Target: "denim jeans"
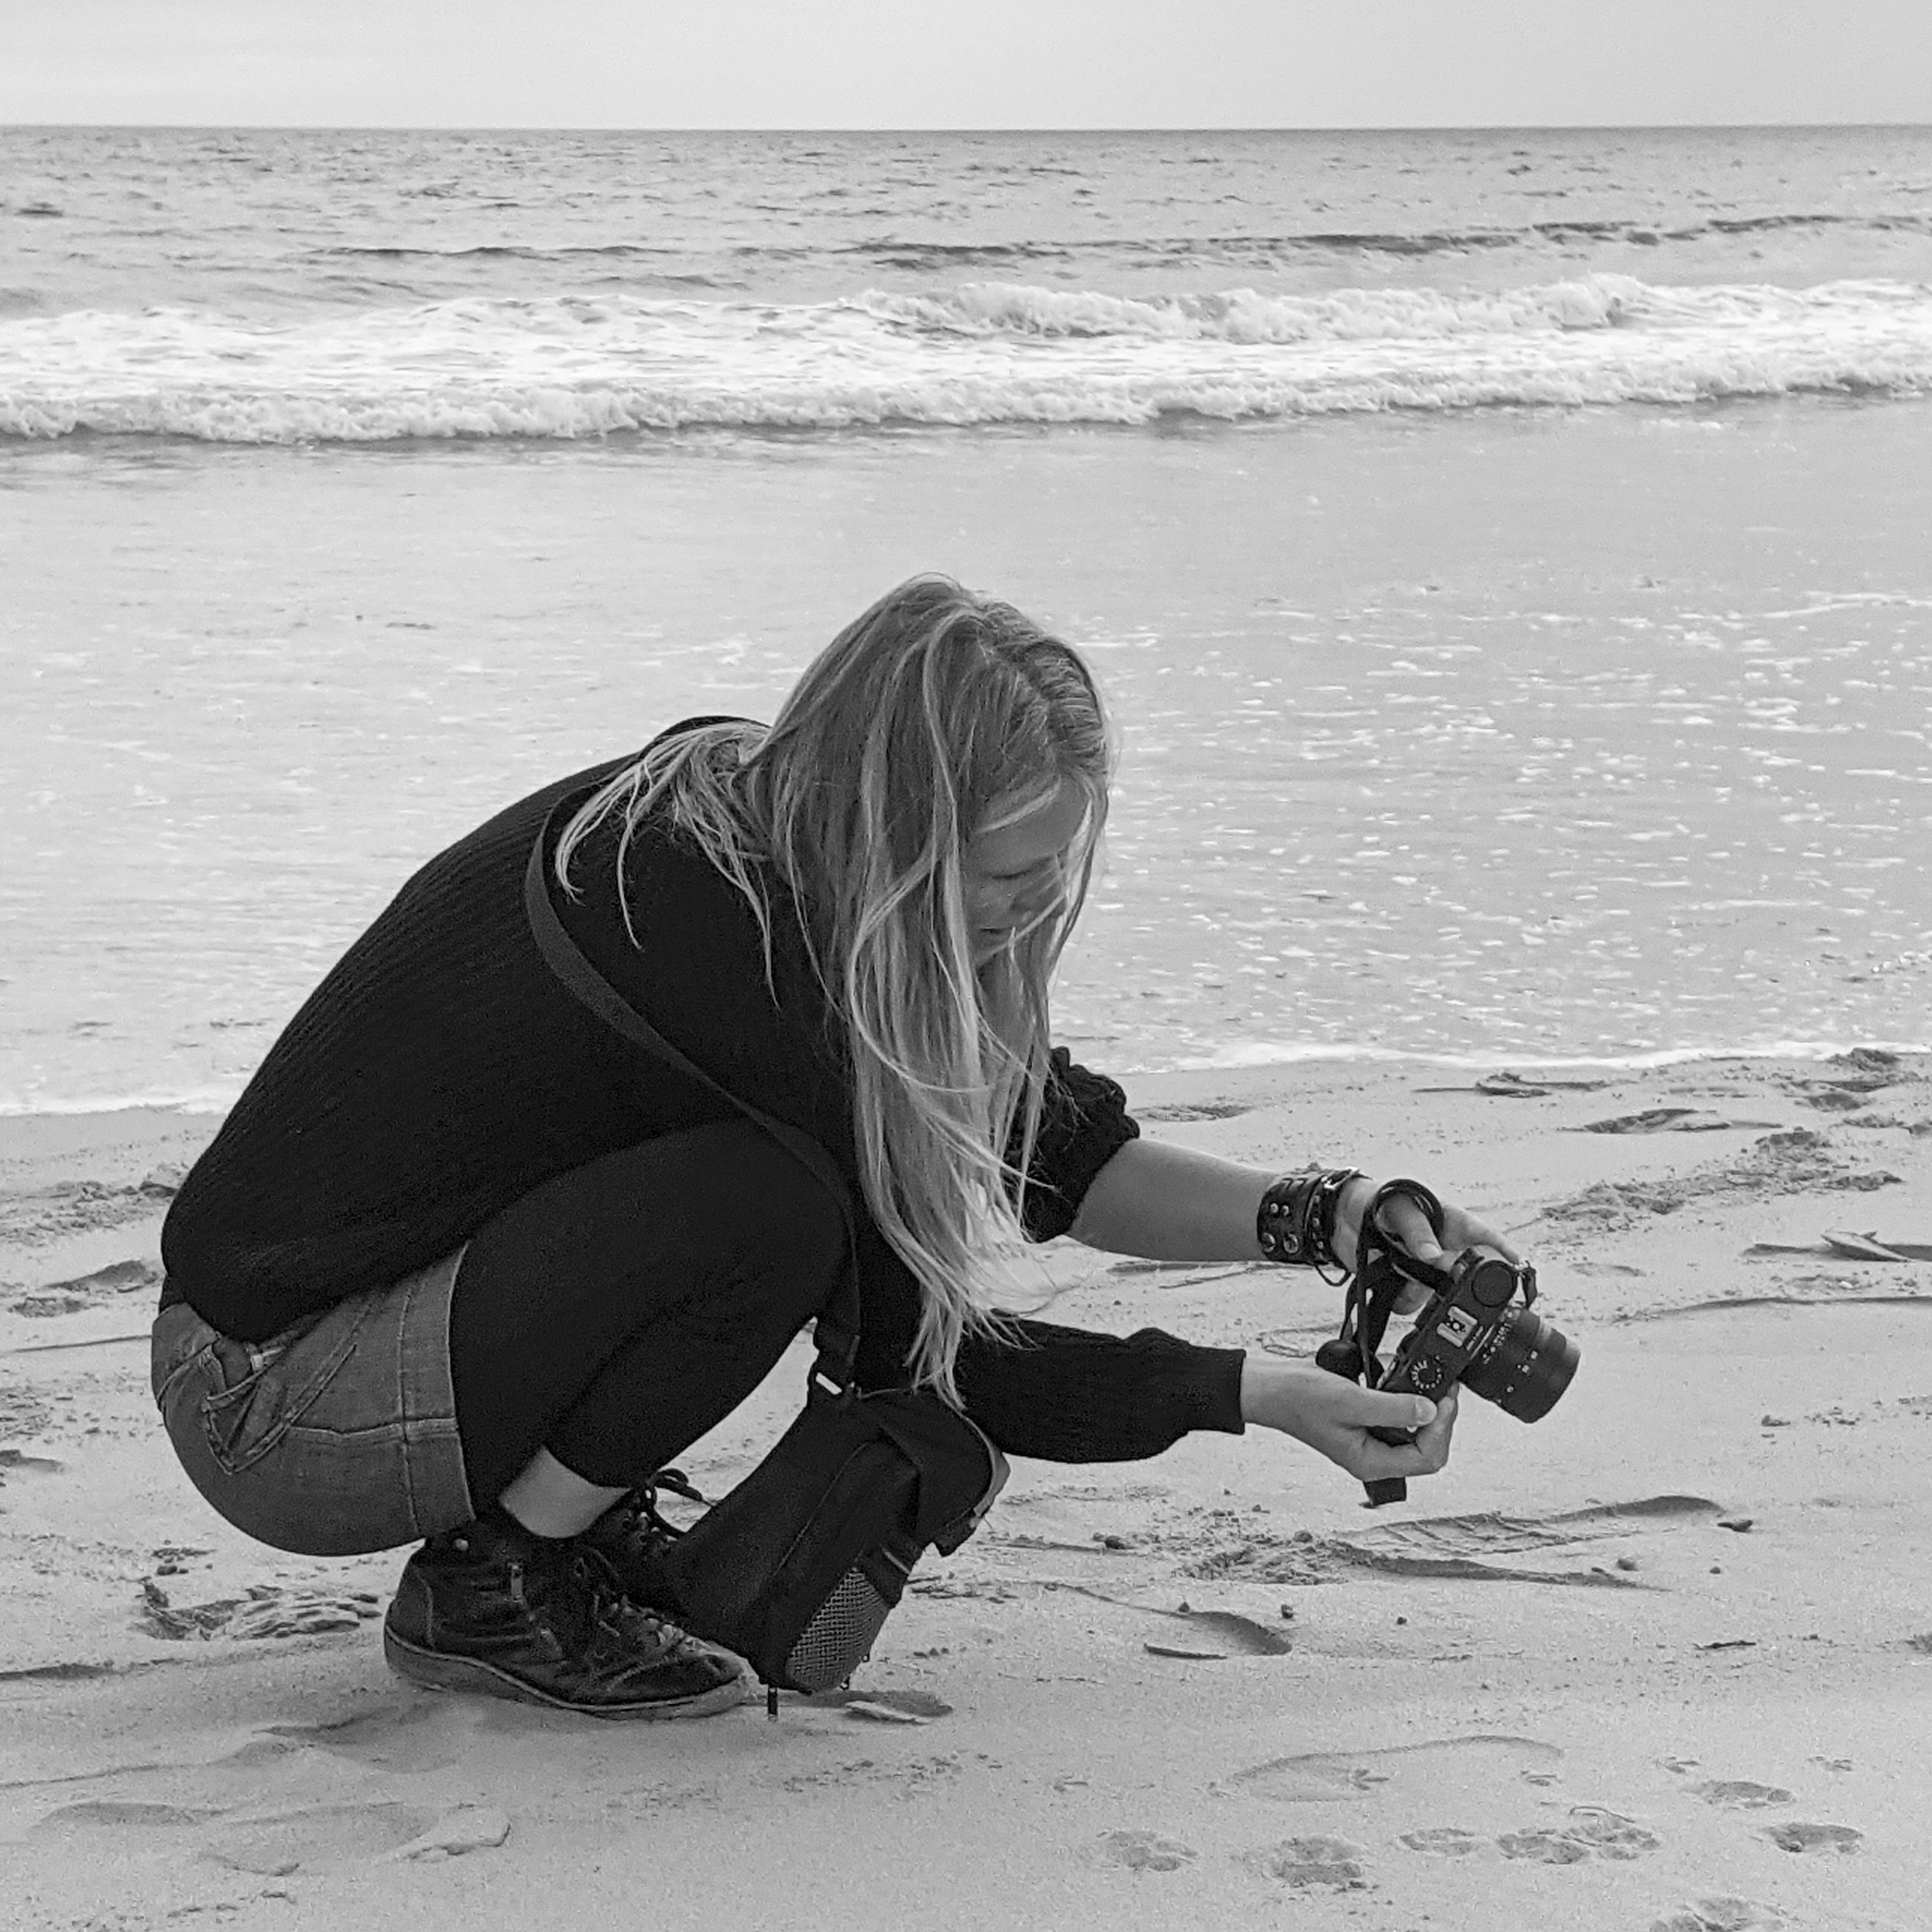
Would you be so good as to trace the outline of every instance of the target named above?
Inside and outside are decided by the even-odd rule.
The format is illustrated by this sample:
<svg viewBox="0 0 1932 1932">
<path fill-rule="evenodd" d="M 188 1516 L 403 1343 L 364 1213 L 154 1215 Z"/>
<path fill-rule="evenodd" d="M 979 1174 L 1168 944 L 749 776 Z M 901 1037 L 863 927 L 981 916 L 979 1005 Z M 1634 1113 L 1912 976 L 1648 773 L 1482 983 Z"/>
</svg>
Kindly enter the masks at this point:
<svg viewBox="0 0 1932 1932">
<path fill-rule="evenodd" d="M 460 1250 L 396 1284 L 357 1294 L 258 1344 L 221 1335 L 184 1302 L 161 1310 L 153 1331 L 152 1386 L 170 1441 L 190 1481 L 220 1516 L 251 1537 L 279 1549 L 305 1555 L 343 1556 L 397 1548 L 451 1528 L 475 1516 L 457 1432 L 449 1356 L 449 1315 Z"/>
</svg>

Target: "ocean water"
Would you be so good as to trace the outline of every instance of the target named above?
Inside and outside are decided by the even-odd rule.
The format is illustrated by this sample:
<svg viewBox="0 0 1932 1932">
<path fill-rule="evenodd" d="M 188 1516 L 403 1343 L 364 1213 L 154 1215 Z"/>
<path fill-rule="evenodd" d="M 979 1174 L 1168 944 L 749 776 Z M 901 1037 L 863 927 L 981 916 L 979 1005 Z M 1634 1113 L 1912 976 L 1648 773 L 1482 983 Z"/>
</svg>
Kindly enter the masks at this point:
<svg viewBox="0 0 1932 1932">
<path fill-rule="evenodd" d="M 50 437 L 82 429 L 246 441 L 598 435 L 703 424 L 814 429 L 890 424 L 1148 423 L 1180 412 L 1234 420 L 1368 409 L 1653 401 L 1822 390 L 1917 393 L 1932 380 L 1932 161 L 1923 131 L 1030 137 L 473 136 L 18 130 L 0 137 L 9 248 L 0 278 L 0 435 Z"/>
<path fill-rule="evenodd" d="M 1112 1070 L 1352 1052 L 1501 1064 L 1932 1039 L 1932 130 L 1889 129 L 1305 134 L 826 136 L 0 129 L 0 1107 L 226 1099 L 317 976 L 417 862 L 511 796 L 701 707 L 765 712 L 836 626 L 909 570 L 938 567 L 1019 602 L 1093 653 L 1125 748 L 1109 865 L 1056 996 L 1062 1033 Z"/>
</svg>

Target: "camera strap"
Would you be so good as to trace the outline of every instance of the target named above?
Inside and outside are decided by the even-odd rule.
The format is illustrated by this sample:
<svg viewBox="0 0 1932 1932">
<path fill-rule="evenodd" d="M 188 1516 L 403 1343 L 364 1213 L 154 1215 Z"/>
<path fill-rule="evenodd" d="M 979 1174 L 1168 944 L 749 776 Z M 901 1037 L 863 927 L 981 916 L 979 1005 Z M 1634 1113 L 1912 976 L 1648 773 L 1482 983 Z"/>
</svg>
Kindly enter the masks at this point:
<svg viewBox="0 0 1932 1932">
<path fill-rule="evenodd" d="M 610 1028 L 747 1116 L 772 1137 L 824 1185 L 840 1207 L 847 1233 L 848 1265 L 827 1304 L 814 1321 L 814 1340 L 819 1352 L 812 1377 L 839 1396 L 853 1384 L 861 1323 L 854 1207 L 846 1181 L 823 1143 L 790 1122 L 780 1120 L 734 1094 L 656 1031 L 595 967 L 564 930 L 551 900 L 545 874 L 551 826 L 548 821 L 532 848 L 524 874 L 524 902 L 532 936 L 546 963 L 563 986 Z"/>
<path fill-rule="evenodd" d="M 1439 1199 L 1424 1185 L 1409 1179 L 1395 1179 L 1381 1185 L 1368 1204 L 1361 1219 L 1355 1269 L 1348 1279 L 1340 1344 L 1354 1359 L 1342 1372 L 1372 1388 L 1378 1385 L 1382 1371 L 1378 1352 L 1404 1284 L 1416 1278 L 1435 1288 L 1448 1279 L 1440 1269 L 1405 1253 L 1398 1265 L 1396 1245 L 1380 1223 L 1380 1211 L 1392 1198 L 1407 1198 L 1421 1209 L 1440 1237 L 1444 1214 Z"/>
</svg>

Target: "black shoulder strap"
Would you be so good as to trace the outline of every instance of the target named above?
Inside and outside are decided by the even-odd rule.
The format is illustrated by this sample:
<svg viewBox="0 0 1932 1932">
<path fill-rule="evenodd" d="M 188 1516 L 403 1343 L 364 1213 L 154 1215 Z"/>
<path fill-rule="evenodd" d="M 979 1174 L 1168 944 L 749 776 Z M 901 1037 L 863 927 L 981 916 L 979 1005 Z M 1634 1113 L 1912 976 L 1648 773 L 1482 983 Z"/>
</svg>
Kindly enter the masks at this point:
<svg viewBox="0 0 1932 1932">
<path fill-rule="evenodd" d="M 858 1348 L 861 1315 L 857 1285 L 854 1207 L 846 1180 L 822 1143 L 803 1130 L 748 1103 L 705 1072 L 650 1026 L 596 969 L 565 931 L 551 901 L 545 873 L 551 823 L 547 820 L 532 849 L 524 882 L 525 907 L 533 938 L 546 963 L 566 989 L 613 1030 L 642 1047 L 676 1070 L 727 1101 L 779 1142 L 827 1189 L 839 1205 L 846 1227 L 849 1265 L 839 1290 L 815 1325 L 815 1336 L 823 1358 L 829 1357 L 840 1372 L 835 1378 L 841 1386 L 850 1381 Z"/>
</svg>

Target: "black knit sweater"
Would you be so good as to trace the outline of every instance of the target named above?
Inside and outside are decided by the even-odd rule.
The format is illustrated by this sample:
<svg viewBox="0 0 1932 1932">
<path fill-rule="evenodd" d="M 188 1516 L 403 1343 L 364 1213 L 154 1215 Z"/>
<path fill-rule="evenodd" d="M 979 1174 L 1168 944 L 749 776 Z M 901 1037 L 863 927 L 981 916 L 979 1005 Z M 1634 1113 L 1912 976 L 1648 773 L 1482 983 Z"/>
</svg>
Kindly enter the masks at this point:
<svg viewBox="0 0 1932 1932">
<path fill-rule="evenodd" d="M 353 1293 L 395 1281 L 460 1246 L 494 1214 L 551 1177 L 652 1136 L 738 1116 L 728 1103 L 611 1032 L 557 982 L 535 948 L 523 906 L 528 852 L 546 823 L 628 761 L 619 760 L 563 779 L 512 806 L 424 865 L 351 948 L 292 1020 L 181 1186 L 163 1229 L 164 1301 L 185 1299 L 217 1328 L 238 1339 L 262 1340 Z M 551 895 L 564 926 L 599 970 L 664 1036 L 731 1092 L 819 1139 L 844 1172 L 859 1213 L 860 1384 L 870 1388 L 902 1383 L 919 1305 L 917 1282 L 863 1209 L 841 1054 L 791 918 L 775 918 L 775 998 L 751 910 L 735 889 L 680 837 L 642 826 L 623 855 L 624 887 L 638 942 L 625 929 L 616 884 L 618 828 L 608 824 L 578 849 L 571 873 L 580 896 Z M 1241 1351 L 1200 1348 L 1152 1328 L 1120 1338 L 1027 1320 L 1018 1343 L 969 1339 L 956 1367 L 966 1410 L 1009 1452 L 1077 1462 L 1149 1456 L 1196 1427 L 1240 1432 Z M 1094 1174 L 1137 1129 L 1119 1088 L 1060 1054 L 1022 1214 L 1036 1240 L 1066 1233 Z"/>
</svg>

